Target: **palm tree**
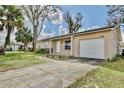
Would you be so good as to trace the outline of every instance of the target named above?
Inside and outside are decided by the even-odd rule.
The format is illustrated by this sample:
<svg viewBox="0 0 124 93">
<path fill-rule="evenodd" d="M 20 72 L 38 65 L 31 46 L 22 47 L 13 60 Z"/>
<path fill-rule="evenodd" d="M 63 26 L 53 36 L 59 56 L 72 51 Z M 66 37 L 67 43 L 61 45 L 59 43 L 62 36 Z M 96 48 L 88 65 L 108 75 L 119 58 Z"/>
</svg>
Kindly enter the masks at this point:
<svg viewBox="0 0 124 93">
<path fill-rule="evenodd" d="M 33 40 L 33 38 L 31 30 L 25 27 L 23 27 L 23 28 L 19 30 L 16 34 L 16 38 L 15 38 L 17 42 L 20 42 L 24 44 L 25 51 L 27 48 L 27 44 Z"/>
<path fill-rule="evenodd" d="M 81 24 L 82 20 L 83 17 L 81 13 L 77 13 L 74 19 L 73 17 L 72 17 L 68 11 L 64 16 L 64 18 L 68 26 L 68 29 L 70 34 L 73 33 L 77 32 L 82 26 L 82 22 Z"/>
<path fill-rule="evenodd" d="M 0 6 L 0 22 L 1 26 L 0 24 L 0 30 L 4 30 L 4 28 L 7 32 L 6 38 L 5 39 L 4 48 L 5 50 L 6 46 L 10 44 L 10 37 L 11 33 L 14 29 L 14 28 L 18 29 L 23 25 L 23 21 L 22 23 L 23 19 L 24 19 L 20 9 L 16 6 L 12 5 L 4 5 Z"/>
</svg>

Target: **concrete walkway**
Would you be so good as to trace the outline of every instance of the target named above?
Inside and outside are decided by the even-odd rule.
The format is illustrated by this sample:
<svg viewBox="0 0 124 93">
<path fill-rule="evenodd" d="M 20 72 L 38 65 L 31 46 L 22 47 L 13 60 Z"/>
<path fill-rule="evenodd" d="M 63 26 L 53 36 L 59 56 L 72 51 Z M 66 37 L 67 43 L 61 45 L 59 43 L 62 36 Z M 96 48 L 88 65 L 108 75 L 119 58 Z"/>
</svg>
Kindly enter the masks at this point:
<svg viewBox="0 0 124 93">
<path fill-rule="evenodd" d="M 45 64 L 41 64 L 33 66 L 23 68 L 15 70 L 12 70 L 4 72 L 0 72 L 0 87 L 11 87 L 15 88 L 16 87 L 21 88 L 31 88 L 29 87 L 38 88 L 45 88 L 43 87 L 50 88 L 57 88 L 66 87 L 68 86 L 78 78 L 83 75 L 87 72 L 97 67 L 95 66 L 83 63 L 77 62 L 78 63 L 74 62 L 58 61 L 57 61 L 45 58 L 41 58 L 41 60 L 44 59 L 48 61 L 49 62 Z"/>
</svg>

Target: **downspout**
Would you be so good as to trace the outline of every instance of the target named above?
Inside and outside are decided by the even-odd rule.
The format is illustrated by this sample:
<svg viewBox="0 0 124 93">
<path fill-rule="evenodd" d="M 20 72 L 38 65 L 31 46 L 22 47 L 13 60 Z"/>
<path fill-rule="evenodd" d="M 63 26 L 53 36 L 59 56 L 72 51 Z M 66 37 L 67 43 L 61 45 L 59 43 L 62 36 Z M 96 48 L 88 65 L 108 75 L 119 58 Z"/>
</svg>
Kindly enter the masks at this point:
<svg viewBox="0 0 124 93">
<path fill-rule="evenodd" d="M 73 49 L 74 44 L 74 40 L 72 39 L 74 39 L 74 35 L 71 35 L 71 56 L 75 56 L 73 54 L 73 50 L 74 48 Z"/>
</svg>

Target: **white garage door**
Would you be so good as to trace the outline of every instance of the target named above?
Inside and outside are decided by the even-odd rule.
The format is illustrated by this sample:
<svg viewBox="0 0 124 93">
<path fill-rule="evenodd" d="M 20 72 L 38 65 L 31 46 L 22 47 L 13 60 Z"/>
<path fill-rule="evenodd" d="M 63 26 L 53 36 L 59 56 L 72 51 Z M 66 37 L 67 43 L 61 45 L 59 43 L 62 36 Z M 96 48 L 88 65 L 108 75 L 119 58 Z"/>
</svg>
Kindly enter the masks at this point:
<svg viewBox="0 0 124 93">
<path fill-rule="evenodd" d="M 93 58 L 104 59 L 104 38 L 98 38 L 94 39 L 90 39 L 84 40 L 80 40 L 80 57 Z"/>
</svg>

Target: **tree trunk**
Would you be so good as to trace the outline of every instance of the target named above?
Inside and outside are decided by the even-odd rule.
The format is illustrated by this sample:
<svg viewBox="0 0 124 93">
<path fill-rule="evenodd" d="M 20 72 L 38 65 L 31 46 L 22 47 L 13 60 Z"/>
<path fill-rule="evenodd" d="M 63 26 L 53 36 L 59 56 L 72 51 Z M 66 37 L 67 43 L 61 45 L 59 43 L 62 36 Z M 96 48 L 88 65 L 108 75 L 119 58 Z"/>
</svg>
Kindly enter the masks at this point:
<svg viewBox="0 0 124 93">
<path fill-rule="evenodd" d="M 23 44 L 25 45 L 25 50 L 27 53 L 28 50 L 27 43 Z"/>
<path fill-rule="evenodd" d="M 32 51 L 34 52 L 36 49 L 36 43 L 33 39 L 32 45 L 33 45 Z"/>
<path fill-rule="evenodd" d="M 26 46 L 24 42 L 24 51 L 26 51 Z"/>
<path fill-rule="evenodd" d="M 33 28 L 33 41 L 32 45 L 33 47 L 32 51 L 34 52 L 36 49 L 36 44 L 38 31 L 38 25 L 34 25 Z"/>
<path fill-rule="evenodd" d="M 9 46 L 10 40 L 11 29 L 8 29 L 6 38 L 5 39 L 4 50 L 8 44 Z"/>
</svg>

